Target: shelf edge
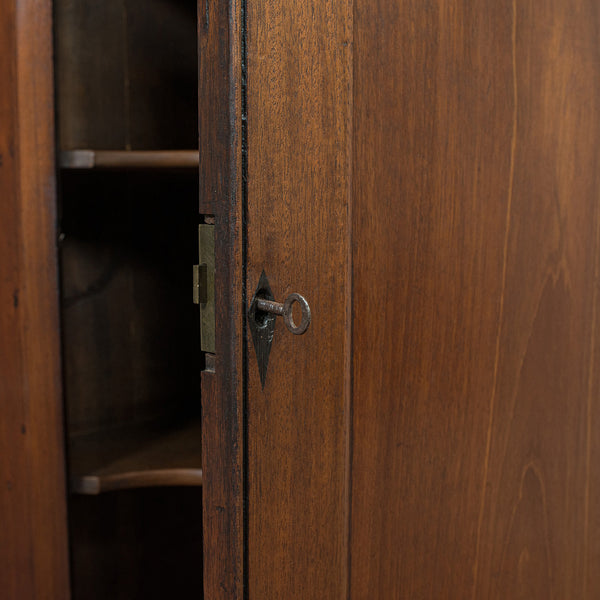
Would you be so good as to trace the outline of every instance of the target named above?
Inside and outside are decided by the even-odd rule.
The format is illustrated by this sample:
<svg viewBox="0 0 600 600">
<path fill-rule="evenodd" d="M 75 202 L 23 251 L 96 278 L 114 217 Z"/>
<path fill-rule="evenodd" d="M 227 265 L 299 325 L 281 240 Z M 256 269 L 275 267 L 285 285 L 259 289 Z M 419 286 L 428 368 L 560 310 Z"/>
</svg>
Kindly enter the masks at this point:
<svg viewBox="0 0 600 600">
<path fill-rule="evenodd" d="M 66 169 L 140 169 L 155 168 L 159 169 L 180 168 L 199 168 L 199 152 L 195 150 L 174 150 L 140 151 L 76 149 L 60 151 L 59 162 L 61 168 Z"/>
<path fill-rule="evenodd" d="M 130 489 L 153 487 L 202 486 L 202 469 L 180 468 L 172 469 L 161 469 L 142 471 L 136 471 L 105 475 L 90 475 L 76 476 L 71 479 L 71 492 L 75 494 L 92 495 L 97 495 L 105 492 Z"/>
</svg>

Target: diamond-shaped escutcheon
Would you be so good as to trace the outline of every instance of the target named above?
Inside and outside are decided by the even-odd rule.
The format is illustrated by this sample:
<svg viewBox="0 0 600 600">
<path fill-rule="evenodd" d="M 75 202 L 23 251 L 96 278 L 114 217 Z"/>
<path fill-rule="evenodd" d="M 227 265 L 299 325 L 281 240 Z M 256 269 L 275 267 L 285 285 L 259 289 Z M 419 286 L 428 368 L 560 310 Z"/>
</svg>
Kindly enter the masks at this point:
<svg viewBox="0 0 600 600">
<path fill-rule="evenodd" d="M 257 287 L 249 307 L 248 314 L 248 321 L 251 334 L 256 355 L 262 388 L 265 384 L 270 352 L 275 330 L 275 315 L 257 309 L 256 302 L 258 297 L 268 300 L 274 300 L 267 276 L 263 270 Z"/>
</svg>

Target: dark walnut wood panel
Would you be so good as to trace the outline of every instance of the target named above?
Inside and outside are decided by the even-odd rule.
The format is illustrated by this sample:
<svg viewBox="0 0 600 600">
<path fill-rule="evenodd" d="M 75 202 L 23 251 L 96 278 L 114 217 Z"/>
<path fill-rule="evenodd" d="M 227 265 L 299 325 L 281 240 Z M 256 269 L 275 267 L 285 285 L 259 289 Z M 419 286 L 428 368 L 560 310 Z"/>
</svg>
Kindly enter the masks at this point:
<svg viewBox="0 0 600 600">
<path fill-rule="evenodd" d="M 600 592 L 597 564 L 600 518 L 594 500 L 599 445 L 594 442 L 598 389 L 591 365 L 597 367 L 597 322 L 599 152 L 598 11 L 593 2 L 546 3 L 542 12 L 534 2 L 356 1 L 354 22 L 353 251 L 353 365 L 354 369 L 351 549 L 351 598 L 597 598 Z"/>
<path fill-rule="evenodd" d="M 73 493 L 94 495 L 104 492 L 126 489 L 147 487 L 192 486 L 202 485 L 201 429 L 199 421 L 168 428 L 146 424 L 72 437 L 69 443 L 70 471 L 70 488 Z"/>
<path fill-rule="evenodd" d="M 240 0 L 209 0 L 198 3 L 199 114 L 200 181 L 199 210 L 202 215 L 214 215 L 216 272 L 215 283 L 215 296 L 221 299 L 216 305 L 216 355 L 207 357 L 202 379 L 203 524 L 204 530 L 204 595 L 212 600 L 241 600 L 243 596 L 244 568 L 243 481 L 243 383 L 242 226 L 241 116 L 241 53 L 242 29 Z"/>
<path fill-rule="evenodd" d="M 277 301 L 283 301 L 292 291 L 304 294 L 312 309 L 312 324 L 304 336 L 293 336 L 278 318 L 264 389 L 261 385 L 254 348 L 248 333 L 247 445 L 248 449 L 248 590 L 249 598 L 347 598 L 347 465 L 349 381 L 348 377 L 350 284 L 348 271 L 350 167 L 351 3 L 310 0 L 304 3 L 247 1 L 247 116 L 248 128 L 247 301 L 251 299 L 264 268 Z"/>
<path fill-rule="evenodd" d="M 0 404 L 0 588 L 2 597 L 11 600 L 61 600 L 69 598 L 69 580 L 60 369 L 55 232 L 55 209 L 51 15 L 51 3 L 46 1 L 10 0 L 0 3 L 0 221 L 2 228 L 0 239 Z"/>
</svg>

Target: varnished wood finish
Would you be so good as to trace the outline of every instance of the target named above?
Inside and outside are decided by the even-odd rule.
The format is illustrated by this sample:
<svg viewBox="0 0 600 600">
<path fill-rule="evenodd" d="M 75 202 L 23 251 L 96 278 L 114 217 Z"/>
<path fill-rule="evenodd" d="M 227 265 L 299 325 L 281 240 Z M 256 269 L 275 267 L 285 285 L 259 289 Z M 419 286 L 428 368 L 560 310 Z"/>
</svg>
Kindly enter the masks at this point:
<svg viewBox="0 0 600 600">
<path fill-rule="evenodd" d="M 61 168 L 76 169 L 164 169 L 197 168 L 199 160 L 198 151 L 193 150 L 149 151 L 113 151 L 91 150 L 70 150 L 60 152 L 59 160 Z"/>
<path fill-rule="evenodd" d="M 512 189 L 509 194 L 501 317 L 495 365 L 495 385 L 490 402 L 490 418 L 478 529 L 474 598 L 600 598 L 600 573 L 597 560 L 600 512 L 592 483 L 600 467 L 595 416 L 600 406 L 599 390 L 590 384 L 597 369 L 593 348 L 598 339 L 597 319 L 600 246 L 600 9 L 596 3 L 579 0 L 567 3 L 556 1 L 547 4 L 541 14 L 533 1 L 515 3 L 512 14 L 513 100 Z"/>
<path fill-rule="evenodd" d="M 350 166 L 351 2 L 309 0 L 304 2 L 249 0 L 247 38 L 248 180 L 248 261 L 247 281 L 249 301 L 264 268 L 276 300 L 283 301 L 292 291 L 304 294 L 312 310 L 312 325 L 304 336 L 293 336 L 278 318 L 264 389 L 261 385 L 255 352 L 248 334 L 248 395 L 247 399 L 248 463 L 248 598 L 275 599 L 346 598 L 347 560 L 347 447 L 349 327 L 347 316 L 351 293 L 348 274 Z"/>
<path fill-rule="evenodd" d="M 598 73 L 600 15 L 594 2 L 508 2 L 387 1 L 356 0 L 354 26 L 353 247 L 353 362 L 354 374 L 351 550 L 351 598 L 496 598 L 500 599 L 595 598 L 600 596 L 598 483 L 597 398 L 598 207 L 600 186 L 600 89 Z"/>
<path fill-rule="evenodd" d="M 202 486 L 201 430 L 199 421 L 166 428 L 164 424 L 144 424 L 72 437 L 69 444 L 70 474 L 70 488 L 74 493 L 95 495 L 104 492 L 145 487 L 188 486 Z"/>
<path fill-rule="evenodd" d="M 45 1 L 10 0 L 0 3 L 0 221 L 2 228 L 0 239 L 0 533 L 0 595 L 8 600 L 66 600 L 69 596 L 64 465 L 58 327 L 57 280 L 55 237 L 55 210 L 52 66 L 51 61 L 51 4 Z"/>
<path fill-rule="evenodd" d="M 238 5 L 214 7 L 217 25 L 200 10 L 201 50 L 201 129 L 219 149 L 213 156 L 201 150 L 201 212 L 217 215 L 222 292 L 232 294 L 220 313 L 222 355 L 204 381 L 207 438 L 214 453 L 204 459 L 216 480 L 205 513 L 214 515 L 204 548 L 221 553 L 215 562 L 207 551 L 207 572 L 216 596 L 240 598 L 239 441 L 247 447 L 246 502 L 247 598 L 595 598 L 599 596 L 600 514 L 594 500 L 600 490 L 596 436 L 599 358 L 597 308 L 600 266 L 598 9 L 589 1 L 535 3 L 393 0 L 291 3 L 247 1 L 247 29 L 228 38 L 240 14 Z M 313 324 L 304 338 L 292 338 L 278 322 L 264 391 L 261 386 L 249 335 L 247 356 L 246 439 L 240 437 L 240 370 L 228 381 L 218 361 L 240 368 L 239 312 L 244 310 L 264 268 L 278 301 L 294 290 L 305 295 L 313 308 Z M 239 191 L 247 189 L 247 268 L 245 305 L 239 306 Z M 247 45 L 247 102 L 238 103 L 239 38 Z M 239 171 L 240 116 L 247 106 L 247 171 Z M 214 120 L 216 99 L 227 107 Z"/>
<path fill-rule="evenodd" d="M 199 210 L 206 220 L 215 223 L 215 256 L 216 260 L 215 297 L 221 299 L 216 304 L 216 356 L 207 356 L 206 369 L 202 374 L 202 428 L 204 556 L 210 557 L 204 564 L 204 595 L 212 600 L 242 600 L 244 578 L 243 483 L 243 344 L 242 209 L 241 130 L 242 126 L 241 63 L 242 21 L 240 0 L 207 0 L 198 3 L 199 77 L 199 118 L 200 178 Z"/>
</svg>

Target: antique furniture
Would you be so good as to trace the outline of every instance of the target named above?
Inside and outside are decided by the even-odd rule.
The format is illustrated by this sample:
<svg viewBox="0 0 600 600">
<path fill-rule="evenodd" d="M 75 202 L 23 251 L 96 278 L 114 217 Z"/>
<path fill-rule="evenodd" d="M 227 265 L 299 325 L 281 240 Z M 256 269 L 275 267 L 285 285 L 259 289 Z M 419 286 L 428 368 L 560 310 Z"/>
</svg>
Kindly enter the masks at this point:
<svg viewBox="0 0 600 600">
<path fill-rule="evenodd" d="M 7 0 L 0 5 L 0 395 L 0 596 L 12 599 L 178 598 L 237 599 L 595 598 L 600 597 L 599 412 L 600 133 L 599 10 L 590 0 L 555 1 L 380 0 Z"/>
</svg>

